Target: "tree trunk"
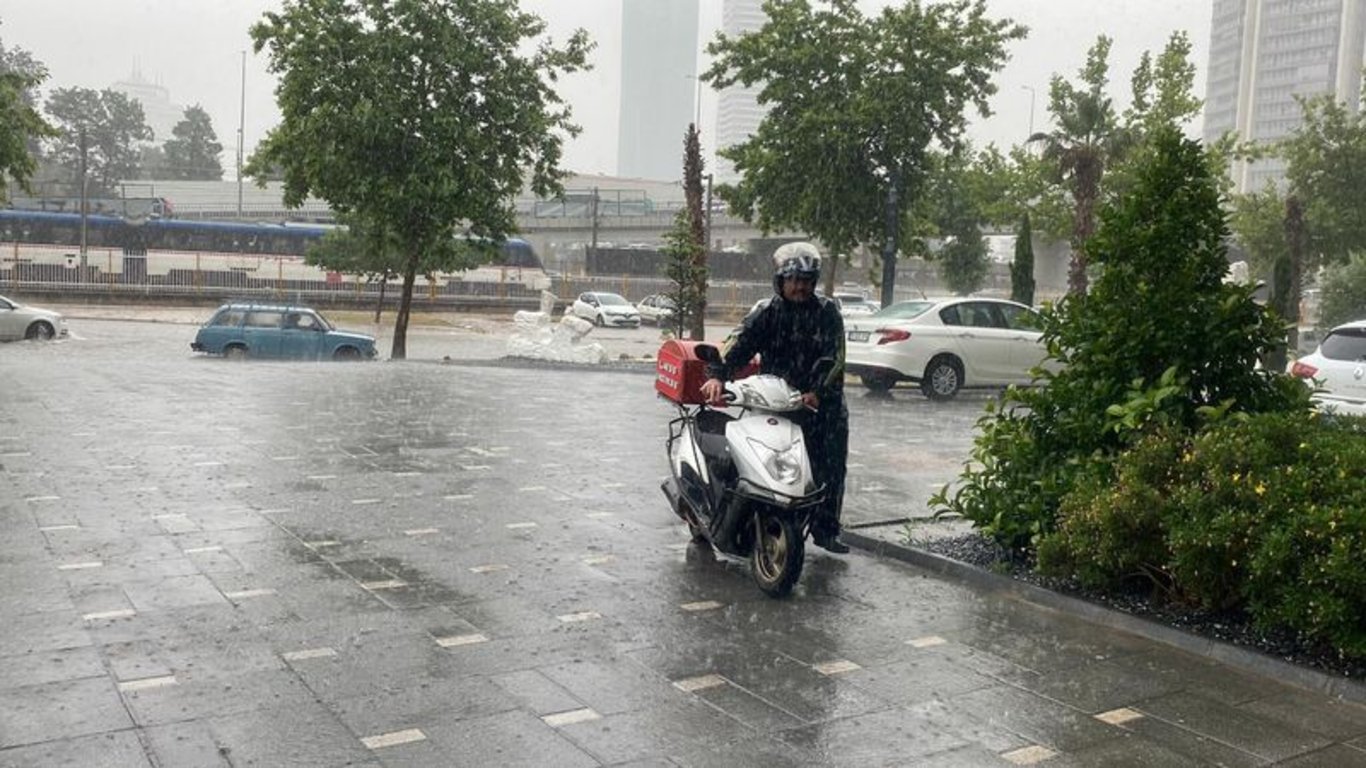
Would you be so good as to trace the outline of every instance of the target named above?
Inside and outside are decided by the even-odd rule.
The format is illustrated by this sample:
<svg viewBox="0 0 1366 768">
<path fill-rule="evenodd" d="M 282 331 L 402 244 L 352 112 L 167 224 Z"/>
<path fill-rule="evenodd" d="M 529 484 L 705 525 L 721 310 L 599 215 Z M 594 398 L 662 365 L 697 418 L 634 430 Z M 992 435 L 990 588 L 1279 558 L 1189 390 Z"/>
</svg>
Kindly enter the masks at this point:
<svg viewBox="0 0 1366 768">
<path fill-rule="evenodd" d="M 381 316 L 385 292 L 387 285 L 388 274 L 386 273 L 381 279 L 379 295 L 375 311 L 374 323 L 379 324 L 381 320 Z"/>
<path fill-rule="evenodd" d="M 1298 327 L 1300 316 L 1301 289 L 1300 284 L 1300 266 L 1305 244 L 1303 213 L 1299 200 L 1291 195 L 1285 202 L 1285 211 L 1282 222 L 1286 245 L 1274 259 L 1271 268 L 1268 302 L 1276 314 L 1286 325 L 1286 334 L 1283 340 L 1265 353 L 1262 363 L 1264 368 L 1272 372 L 1280 372 L 1285 370 L 1290 359 L 1298 354 Z"/>
<path fill-rule="evenodd" d="M 894 294 L 897 256 L 899 249 L 900 197 L 900 175 L 894 171 L 891 175 L 886 202 L 885 217 L 886 237 L 882 254 L 882 286 L 880 299 L 882 307 L 890 307 L 894 302 Z"/>
<path fill-rule="evenodd" d="M 400 305 L 395 324 L 391 355 L 391 359 L 396 360 L 406 359 L 406 333 L 409 322 L 412 297 L 418 260 L 418 254 L 411 254 L 404 269 L 404 280 Z"/>
<path fill-rule="evenodd" d="M 1074 223 L 1071 261 L 1069 267 L 1069 294 L 1084 295 L 1090 286 L 1087 271 L 1089 260 L 1087 248 L 1095 229 L 1095 208 L 1098 198 L 1103 167 L 1097 158 L 1085 157 L 1078 160 L 1074 172 L 1073 190 L 1074 204 Z"/>
</svg>

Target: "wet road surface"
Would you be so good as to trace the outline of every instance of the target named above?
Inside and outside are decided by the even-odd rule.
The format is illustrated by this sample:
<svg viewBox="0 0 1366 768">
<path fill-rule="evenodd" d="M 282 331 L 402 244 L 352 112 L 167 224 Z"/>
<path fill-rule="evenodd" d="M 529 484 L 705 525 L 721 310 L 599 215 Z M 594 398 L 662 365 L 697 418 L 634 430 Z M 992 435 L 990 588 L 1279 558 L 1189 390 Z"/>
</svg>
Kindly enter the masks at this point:
<svg viewBox="0 0 1366 768">
<path fill-rule="evenodd" d="M 1366 765 L 1366 710 L 1224 668 L 1212 662 L 857 552 L 839 559 L 816 550 L 792 599 L 769 601 L 751 583 L 744 567 L 694 547 L 662 497 L 664 424 L 672 413 L 642 373 L 418 362 L 395 364 L 228 363 L 188 356 L 184 327 L 88 321 L 66 343 L 0 345 L 0 623 L 0 765 L 471 765 Z M 922 514 L 926 493 L 957 474 L 984 398 L 933 405 L 911 392 L 874 400 L 852 390 L 849 519 L 867 522 Z M 431 359 L 469 357 L 455 338 L 421 342 Z"/>
</svg>

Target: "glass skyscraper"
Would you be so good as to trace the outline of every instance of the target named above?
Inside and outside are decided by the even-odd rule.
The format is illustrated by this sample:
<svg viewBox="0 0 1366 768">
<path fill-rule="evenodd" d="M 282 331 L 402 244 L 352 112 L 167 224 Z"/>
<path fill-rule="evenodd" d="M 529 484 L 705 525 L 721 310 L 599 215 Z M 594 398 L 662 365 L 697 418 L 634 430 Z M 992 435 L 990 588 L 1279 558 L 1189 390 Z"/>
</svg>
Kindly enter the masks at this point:
<svg viewBox="0 0 1366 768">
<path fill-rule="evenodd" d="M 758 103 L 757 99 L 760 88 L 756 86 L 748 88 L 737 84 L 718 93 L 715 141 L 717 149 L 742 142 L 755 132 L 765 113 Z M 745 33 L 759 30 L 767 20 L 762 8 L 762 0 L 723 0 L 722 21 L 722 32 L 730 39 Z M 718 179 L 731 180 L 734 176 L 733 169 L 727 161 L 718 157 L 716 175 Z"/>
<path fill-rule="evenodd" d="M 694 119 L 697 68 L 699 15 L 698 0 L 623 0 L 621 90 L 618 148 L 618 175 L 655 180 L 682 179 L 684 137 L 688 126 Z"/>
<path fill-rule="evenodd" d="M 1294 97 L 1330 94 L 1356 112 L 1360 107 L 1363 55 L 1366 50 L 1366 0 L 1214 0 L 1205 110 L 1204 135 L 1209 142 L 1233 130 L 1241 139 L 1270 143 L 1293 134 L 1301 122 L 1301 113 Z M 1250 163 L 1240 162 L 1233 167 L 1234 182 L 1240 192 L 1261 190 L 1268 182 L 1280 183 L 1285 170 L 1283 161 L 1273 159 Z"/>
</svg>

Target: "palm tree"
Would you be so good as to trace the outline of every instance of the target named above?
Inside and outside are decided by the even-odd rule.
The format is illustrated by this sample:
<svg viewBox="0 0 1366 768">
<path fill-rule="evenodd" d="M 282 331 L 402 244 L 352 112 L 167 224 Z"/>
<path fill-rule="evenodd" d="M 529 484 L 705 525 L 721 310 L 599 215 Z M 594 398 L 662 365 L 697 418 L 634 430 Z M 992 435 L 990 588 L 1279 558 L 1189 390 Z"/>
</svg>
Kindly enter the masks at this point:
<svg viewBox="0 0 1366 768">
<path fill-rule="evenodd" d="M 1080 71 L 1081 88 L 1076 87 L 1055 74 L 1050 84 L 1050 113 L 1056 127 L 1049 133 L 1036 133 L 1028 140 L 1043 145 L 1042 159 L 1055 172 L 1055 183 L 1065 184 L 1073 200 L 1072 258 L 1069 267 L 1069 293 L 1082 295 L 1088 288 L 1086 246 L 1095 229 L 1095 215 L 1101 192 L 1101 185 L 1106 169 L 1120 157 L 1131 143 L 1128 129 L 1122 126 L 1106 91 L 1108 80 L 1108 55 L 1112 40 L 1102 35 L 1089 51 L 1086 66 Z"/>
</svg>

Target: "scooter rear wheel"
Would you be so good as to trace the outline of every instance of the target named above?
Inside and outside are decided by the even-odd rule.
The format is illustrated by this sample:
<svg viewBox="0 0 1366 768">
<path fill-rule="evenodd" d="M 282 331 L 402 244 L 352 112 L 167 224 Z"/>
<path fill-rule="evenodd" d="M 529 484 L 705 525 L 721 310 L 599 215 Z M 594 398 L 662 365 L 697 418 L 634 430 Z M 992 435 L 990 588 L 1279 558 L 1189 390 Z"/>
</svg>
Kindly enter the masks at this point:
<svg viewBox="0 0 1366 768">
<path fill-rule="evenodd" d="M 788 595 L 799 578 L 804 564 L 804 537 L 794 521 L 788 517 L 760 511 L 754 515 L 755 538 L 750 560 L 753 577 L 761 590 L 772 597 L 779 598 Z"/>
</svg>

